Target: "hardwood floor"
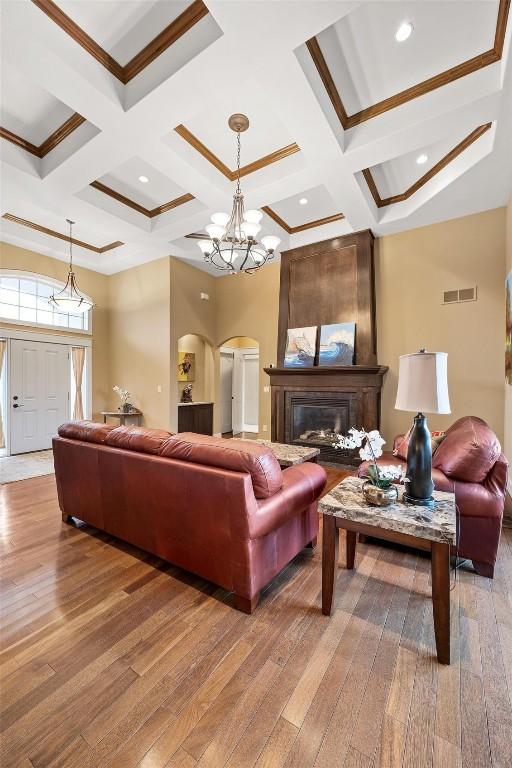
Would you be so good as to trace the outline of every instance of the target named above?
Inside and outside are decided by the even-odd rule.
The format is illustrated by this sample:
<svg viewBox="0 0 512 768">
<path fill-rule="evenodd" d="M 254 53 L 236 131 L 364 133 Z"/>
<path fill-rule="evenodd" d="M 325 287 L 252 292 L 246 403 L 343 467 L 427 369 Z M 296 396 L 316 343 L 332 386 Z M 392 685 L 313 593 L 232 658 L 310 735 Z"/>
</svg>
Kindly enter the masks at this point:
<svg viewBox="0 0 512 768">
<path fill-rule="evenodd" d="M 2 561 L 2 640 L 0 660 L 3 768 L 136 768 L 424 768 L 504 768 L 511 765 L 512 708 L 512 531 L 504 529 L 494 581 L 462 571 L 452 590 L 452 665 L 444 668 L 435 661 L 428 560 L 421 555 L 372 544 L 359 545 L 354 573 L 339 568 L 337 605 L 330 619 L 320 611 L 320 550 L 304 550 L 264 593 L 259 608 L 251 617 L 232 610 L 230 594 L 88 527 L 74 528 L 61 523 L 53 475 L 2 486 L 0 493 Z"/>
</svg>

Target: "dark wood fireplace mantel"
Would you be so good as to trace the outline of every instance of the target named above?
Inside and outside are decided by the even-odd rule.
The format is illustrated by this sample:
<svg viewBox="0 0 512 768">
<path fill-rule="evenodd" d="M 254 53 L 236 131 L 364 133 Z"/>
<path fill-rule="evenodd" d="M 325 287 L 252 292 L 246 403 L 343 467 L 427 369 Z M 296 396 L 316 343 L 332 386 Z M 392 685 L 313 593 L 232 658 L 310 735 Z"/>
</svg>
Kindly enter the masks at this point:
<svg viewBox="0 0 512 768">
<path fill-rule="evenodd" d="M 332 444 L 338 434 L 347 432 L 350 427 L 363 427 L 368 430 L 380 428 L 380 396 L 386 367 L 377 364 L 373 237 L 368 230 L 289 250 L 281 254 L 279 321 L 277 358 L 279 366 L 283 366 L 288 329 L 348 322 L 355 322 L 355 365 L 339 367 L 324 366 L 264 368 L 269 377 L 272 395 L 272 440 L 284 443 L 319 447 L 322 460 L 356 465 L 360 461 L 357 453 L 335 450 Z"/>
<path fill-rule="evenodd" d="M 280 368 L 264 368 L 270 378 L 272 397 L 271 409 L 272 417 L 271 427 L 273 440 L 289 444 L 310 445 L 320 448 L 320 460 L 357 465 L 360 461 L 357 453 L 337 450 L 331 447 L 336 433 L 346 434 L 350 427 L 364 428 L 368 430 L 380 428 L 380 400 L 383 378 L 387 370 L 386 366 L 373 366 L 356 365 L 347 367 Z"/>
</svg>

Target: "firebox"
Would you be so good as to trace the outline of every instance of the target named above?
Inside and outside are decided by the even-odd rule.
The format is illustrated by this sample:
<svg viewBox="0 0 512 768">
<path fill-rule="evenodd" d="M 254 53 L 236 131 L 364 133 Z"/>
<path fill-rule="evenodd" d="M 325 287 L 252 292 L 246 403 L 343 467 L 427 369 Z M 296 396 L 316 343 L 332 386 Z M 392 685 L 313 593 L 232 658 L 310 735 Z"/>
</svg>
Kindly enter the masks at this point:
<svg viewBox="0 0 512 768">
<path fill-rule="evenodd" d="M 346 434 L 349 428 L 358 423 L 357 404 L 354 393 L 340 393 L 320 391 L 307 393 L 288 391 L 285 395 L 285 443 L 318 447 L 320 451 L 320 459 L 326 461 L 344 462 L 350 460 L 351 456 L 350 452 L 334 449 L 333 444 L 338 434 Z"/>
</svg>

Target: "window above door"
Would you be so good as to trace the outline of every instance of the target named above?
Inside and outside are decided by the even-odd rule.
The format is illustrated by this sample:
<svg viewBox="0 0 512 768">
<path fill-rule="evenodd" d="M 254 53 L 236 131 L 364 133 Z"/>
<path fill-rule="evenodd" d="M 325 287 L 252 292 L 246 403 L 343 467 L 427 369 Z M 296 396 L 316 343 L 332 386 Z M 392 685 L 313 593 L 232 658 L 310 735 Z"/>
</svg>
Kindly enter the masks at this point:
<svg viewBox="0 0 512 768">
<path fill-rule="evenodd" d="M 90 312 L 79 314 L 58 312 L 50 305 L 48 299 L 55 290 L 60 290 L 65 286 L 61 282 L 42 275 L 11 270 L 0 269 L 0 319 L 12 323 L 27 325 L 33 325 L 82 332 L 90 332 Z"/>
</svg>

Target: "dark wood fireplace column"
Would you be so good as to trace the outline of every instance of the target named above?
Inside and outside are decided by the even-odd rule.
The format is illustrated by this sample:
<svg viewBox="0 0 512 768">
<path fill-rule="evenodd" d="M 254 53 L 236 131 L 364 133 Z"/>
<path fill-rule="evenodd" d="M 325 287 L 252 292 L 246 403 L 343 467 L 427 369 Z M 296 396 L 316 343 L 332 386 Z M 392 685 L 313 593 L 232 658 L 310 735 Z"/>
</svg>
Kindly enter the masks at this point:
<svg viewBox="0 0 512 768">
<path fill-rule="evenodd" d="M 370 366 L 357 365 L 340 368 L 305 368 L 300 370 L 288 368 L 264 368 L 270 379 L 272 403 L 271 440 L 284 443 L 320 447 L 320 460 L 357 465 L 360 460 L 357 453 L 333 449 L 332 443 L 337 433 L 345 434 L 353 426 L 370 430 L 380 427 L 380 399 L 383 377 L 387 370 L 385 366 Z"/>
</svg>

